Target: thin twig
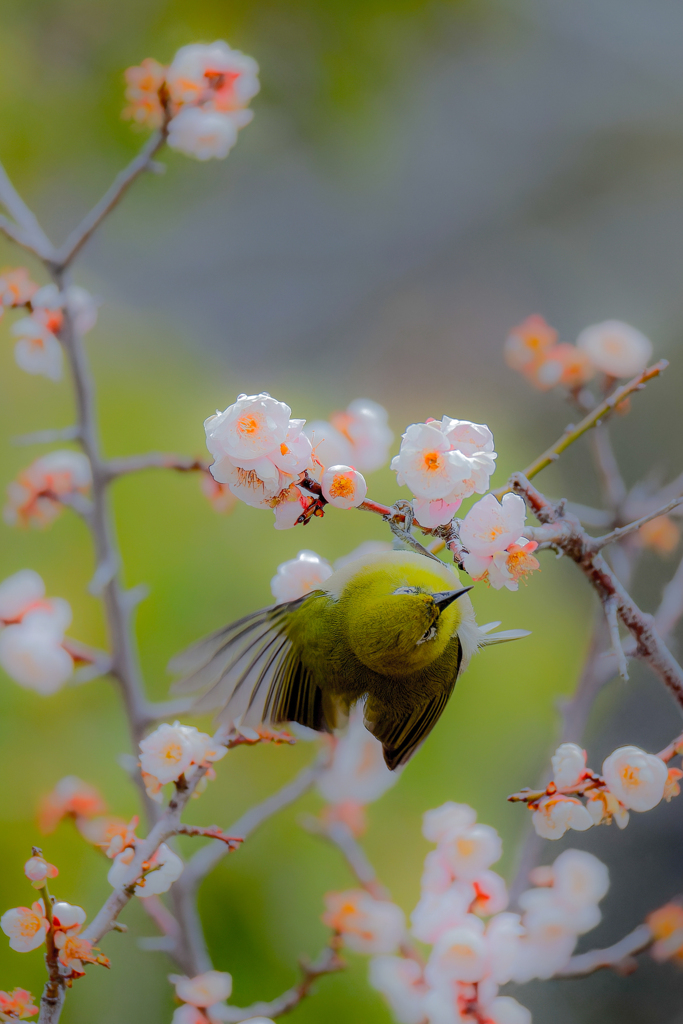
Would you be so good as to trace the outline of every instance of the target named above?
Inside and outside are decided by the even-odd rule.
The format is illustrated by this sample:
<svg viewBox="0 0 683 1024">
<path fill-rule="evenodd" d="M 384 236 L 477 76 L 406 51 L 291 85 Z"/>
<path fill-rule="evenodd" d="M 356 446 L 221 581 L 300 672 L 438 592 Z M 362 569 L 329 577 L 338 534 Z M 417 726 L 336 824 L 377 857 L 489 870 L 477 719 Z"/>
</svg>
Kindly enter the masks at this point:
<svg viewBox="0 0 683 1024">
<path fill-rule="evenodd" d="M 49 260 L 54 254 L 54 247 L 38 222 L 36 217 L 14 187 L 4 167 L 0 163 L 0 204 L 3 205 L 14 222 L 14 225 L 4 218 L 0 219 L 0 227 L 8 237 L 44 260 Z"/>
<path fill-rule="evenodd" d="M 655 939 L 649 926 L 641 924 L 630 933 L 611 946 L 601 949 L 592 950 L 571 957 L 566 966 L 555 973 L 554 977 L 574 978 L 583 977 L 604 968 L 612 968 L 619 973 L 628 973 L 635 968 L 634 956 L 650 947 Z"/>
<path fill-rule="evenodd" d="M 615 515 L 622 506 L 627 496 L 627 489 L 616 458 L 610 437 L 608 423 L 597 424 L 591 435 L 594 458 L 602 485 L 605 502 Z"/>
<path fill-rule="evenodd" d="M 173 453 L 150 452 L 146 454 L 108 460 L 105 468 L 108 480 L 112 480 L 125 475 L 154 468 L 171 469 L 182 472 L 207 471 L 209 465 L 208 461 L 200 459 L 178 455 Z"/>
<path fill-rule="evenodd" d="M 80 431 L 78 426 L 74 425 L 68 427 L 34 432 L 17 436 L 11 439 L 11 443 L 16 446 L 27 446 L 37 444 L 48 444 L 60 441 L 70 441 L 78 439 Z"/>
<path fill-rule="evenodd" d="M 594 539 L 594 544 L 597 550 L 600 550 L 609 544 L 613 543 L 634 532 L 650 521 L 664 515 L 683 503 L 683 496 L 679 496 L 673 500 L 634 521 L 616 529 L 605 535 Z"/>
<path fill-rule="evenodd" d="M 612 647 L 617 660 L 617 665 L 619 674 L 623 680 L 629 681 L 627 657 L 625 656 L 619 632 L 618 615 L 618 604 L 615 595 L 604 600 L 603 605 Z"/>
</svg>

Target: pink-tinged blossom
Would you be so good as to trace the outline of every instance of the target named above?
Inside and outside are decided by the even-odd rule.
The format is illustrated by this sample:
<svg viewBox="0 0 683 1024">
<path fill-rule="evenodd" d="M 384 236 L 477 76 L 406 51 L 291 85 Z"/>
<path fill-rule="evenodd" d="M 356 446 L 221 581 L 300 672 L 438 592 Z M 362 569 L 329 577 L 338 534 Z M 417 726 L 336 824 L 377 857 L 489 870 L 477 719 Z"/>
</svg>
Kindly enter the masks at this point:
<svg viewBox="0 0 683 1024">
<path fill-rule="evenodd" d="M 361 707 L 357 707 L 351 712 L 348 729 L 334 741 L 334 751 L 330 765 L 320 775 L 317 782 L 318 790 L 326 801 L 335 804 L 351 801 L 361 804 L 367 804 L 376 800 L 397 782 L 401 773 L 389 770 L 384 761 L 381 743 L 364 727 Z"/>
<path fill-rule="evenodd" d="M 508 896 L 505 880 L 495 872 L 486 869 L 472 881 L 475 894 L 471 907 L 471 911 L 479 916 L 487 917 L 504 911 L 508 904 Z"/>
<path fill-rule="evenodd" d="M 296 484 L 291 484 L 287 489 L 281 492 L 273 509 L 275 516 L 275 530 L 290 529 L 297 525 L 299 517 L 308 511 L 315 501 L 313 497 L 303 493 Z"/>
<path fill-rule="evenodd" d="M 634 327 L 616 320 L 610 320 L 589 327 L 582 331 L 577 340 L 577 347 L 585 353 L 596 368 L 613 377 L 632 377 L 644 370 L 652 354 L 652 343 L 648 338 Z"/>
<path fill-rule="evenodd" d="M 553 865 L 553 892 L 557 899 L 568 907 L 576 908 L 596 904 L 607 894 L 610 885 L 609 872 L 605 864 L 589 852 L 572 849 L 567 849 L 556 858 Z"/>
<path fill-rule="evenodd" d="M 276 575 L 271 580 L 271 591 L 277 604 L 294 600 L 322 587 L 324 581 L 332 575 L 332 566 L 313 551 L 303 550 L 298 553 L 297 557 L 279 564 Z"/>
<path fill-rule="evenodd" d="M 476 819 L 476 810 L 465 804 L 457 804 L 449 800 L 438 808 L 426 811 L 423 816 L 423 822 L 422 831 L 425 838 L 431 842 L 440 843 L 448 834 L 462 831 L 475 823 Z"/>
<path fill-rule="evenodd" d="M 208 1017 L 198 1009 L 190 1004 L 184 1004 L 175 1010 L 171 1020 L 171 1024 L 208 1024 Z"/>
<path fill-rule="evenodd" d="M 86 919 L 86 912 L 80 907 L 64 902 L 58 902 L 53 905 L 52 911 L 54 938 L 54 942 L 57 949 L 64 950 L 68 943 L 78 936 Z M 78 951 L 72 948 L 66 950 L 64 958 L 67 962 L 78 957 Z M 90 948 L 88 943 L 88 948 L 82 952 L 89 953 Z"/>
<path fill-rule="evenodd" d="M 348 509 L 362 504 L 367 494 L 367 484 L 361 473 L 351 466 L 343 465 L 332 465 L 323 472 L 321 480 L 321 487 L 323 495 L 330 504 L 341 509 Z"/>
<path fill-rule="evenodd" d="M 586 751 L 574 743 L 567 742 L 560 745 L 551 759 L 554 781 L 558 788 L 566 788 L 576 785 L 582 778 L 586 770 Z"/>
<path fill-rule="evenodd" d="M 593 820 L 582 803 L 577 799 L 560 795 L 555 795 L 542 798 L 532 816 L 532 821 L 537 834 L 546 839 L 560 839 L 568 829 L 584 831 L 592 826 Z"/>
<path fill-rule="evenodd" d="M 233 49 L 225 41 L 217 41 L 211 44 L 191 44 L 179 48 L 166 72 L 166 82 L 172 102 L 178 105 L 207 104 L 216 111 L 231 112 L 242 110 L 259 91 L 258 65 L 254 59 Z"/>
<path fill-rule="evenodd" d="M 521 536 L 526 515 L 525 503 L 519 496 L 507 493 L 500 504 L 493 494 L 487 494 L 470 509 L 462 523 L 460 535 L 463 544 L 469 553 L 464 556 L 464 566 L 474 580 L 485 580 L 496 589 L 506 588 L 513 591 L 518 589 L 519 580 L 539 567 L 538 560 L 531 554 L 539 545 Z"/>
<path fill-rule="evenodd" d="M 375 957 L 369 962 L 369 985 L 383 995 L 389 1004 L 394 1018 L 400 1024 L 422 1024 L 426 1016 L 425 1001 L 428 989 L 423 980 L 421 966 L 412 959 L 385 955 Z"/>
<path fill-rule="evenodd" d="M 53 832 L 61 820 L 65 817 L 90 819 L 103 814 L 106 810 L 106 804 L 97 788 L 74 776 L 66 776 L 59 781 L 51 792 L 41 799 L 38 815 L 39 830 L 44 834 Z"/>
<path fill-rule="evenodd" d="M 629 822 L 629 813 L 610 791 L 605 789 L 590 790 L 586 795 L 586 808 L 594 824 L 609 824 L 614 820 L 619 828 L 623 830 Z"/>
<path fill-rule="evenodd" d="M 183 870 L 183 861 L 166 844 L 162 843 L 149 861 L 143 863 L 138 882 L 135 889 L 135 895 L 144 898 L 166 892 L 180 876 Z M 135 880 L 130 877 L 130 867 L 135 855 L 135 848 L 129 847 L 116 856 L 107 875 L 108 881 L 115 888 L 120 888 Z"/>
<path fill-rule="evenodd" d="M 239 129 L 246 120 L 242 117 L 222 113 L 209 109 L 189 107 L 180 111 L 169 123 L 167 144 L 170 148 L 204 162 L 212 158 L 224 159 L 236 143 Z"/>
<path fill-rule="evenodd" d="M 198 1008 L 209 1007 L 216 1003 L 222 1002 L 230 997 L 232 990 L 232 978 L 229 973 L 214 970 L 210 970 L 192 978 L 176 975 L 169 975 L 169 979 L 175 987 L 177 998 Z"/>
<path fill-rule="evenodd" d="M 0 583 L 0 622 L 9 623 L 18 623 L 25 613 L 40 604 L 45 596 L 45 584 L 38 573 L 30 569 L 25 569 L 17 572 Z"/>
<path fill-rule="evenodd" d="M 0 274 L 0 306 L 9 307 L 16 307 L 28 304 L 39 287 L 30 278 L 28 272 L 24 267 L 14 269 L 4 269 Z"/>
<path fill-rule="evenodd" d="M 160 91 L 165 82 L 166 68 L 153 58 L 145 58 L 140 65 L 127 68 L 124 73 L 126 84 L 125 96 L 130 105 L 123 111 L 123 116 L 131 119 L 138 124 L 154 129 L 160 127 L 163 121 L 163 108 L 160 97 Z"/>
<path fill-rule="evenodd" d="M 39 1013 L 39 1007 L 34 1004 L 32 994 L 28 991 L 20 988 L 16 988 L 10 992 L 0 991 L 0 1021 L 25 1020 Z"/>
<path fill-rule="evenodd" d="M 44 903 L 42 899 L 33 903 L 31 908 L 23 907 L 14 908 L 5 912 L 0 919 L 0 927 L 9 940 L 10 948 L 20 952 L 29 952 L 41 946 L 49 929 L 49 923 L 45 915 Z"/>
<path fill-rule="evenodd" d="M 529 1010 L 510 996 L 498 996 L 486 1007 L 487 1024 L 490 1020 L 491 1024 L 531 1024 L 532 1020 L 532 1016 Z"/>
<path fill-rule="evenodd" d="M 214 744 L 210 736 L 191 726 L 182 726 L 178 721 L 171 725 L 164 723 L 146 737 L 140 743 L 140 763 L 143 773 L 152 776 L 162 784 L 177 781 L 181 775 L 190 776 L 199 765 L 218 760 L 226 754 L 227 748 L 220 744 Z"/>
<path fill-rule="evenodd" d="M 505 984 L 510 981 L 514 973 L 519 954 L 520 941 L 525 932 L 518 914 L 503 912 L 493 917 L 488 923 L 485 934 L 486 938 L 489 962 L 489 968 L 491 979 L 498 985 Z"/>
<path fill-rule="evenodd" d="M 494 828 L 484 824 L 475 824 L 459 831 L 447 834 L 438 845 L 455 878 L 472 881 L 502 856 L 502 841 Z"/>
<path fill-rule="evenodd" d="M 55 381 L 60 380 L 63 372 L 63 354 L 62 347 L 55 334 L 44 325 L 37 317 L 32 315 L 21 319 L 11 326 L 11 332 L 17 339 L 15 346 L 15 361 L 20 368 L 30 374 L 43 376 Z"/>
<path fill-rule="evenodd" d="M 356 399 L 350 403 L 344 412 L 337 412 L 332 415 L 330 424 L 312 424 L 313 429 L 320 426 L 320 434 L 324 439 L 320 449 L 315 449 L 324 466 L 351 463 L 362 471 L 371 472 L 378 469 L 387 462 L 390 447 L 394 439 L 394 434 L 388 426 L 388 413 L 380 404 L 368 399 Z M 332 459 L 328 457 L 335 446 L 340 450 L 340 456 Z"/>
<path fill-rule="evenodd" d="M 446 892 L 454 881 L 454 876 L 451 868 L 441 849 L 438 848 L 425 856 L 424 867 L 421 882 L 421 889 L 423 894 L 441 894 Z M 472 899 L 475 893 L 472 889 Z"/>
<path fill-rule="evenodd" d="M 39 289 L 34 295 L 31 302 L 34 318 L 55 333 L 61 326 L 63 319 L 63 311 L 68 307 L 76 332 L 82 336 L 95 326 L 97 319 L 97 303 L 87 290 L 79 286 L 71 285 L 62 291 L 53 283 Z"/>
<path fill-rule="evenodd" d="M 649 811 L 661 801 L 667 780 L 667 767 L 661 759 L 654 755 L 648 754 L 636 746 L 625 746 L 617 749 L 604 761 L 602 772 L 610 792 L 626 807 L 637 812 Z"/>
<path fill-rule="evenodd" d="M 0 633 L 0 665 L 15 682 L 27 689 L 33 690 L 45 696 L 56 693 L 72 675 L 74 666 L 72 656 L 63 648 L 64 630 L 70 619 L 70 609 L 67 602 L 54 598 L 48 608 L 37 608 L 26 613 L 19 624 L 6 626 Z"/>
<path fill-rule="evenodd" d="M 47 879 L 57 877 L 59 872 L 56 866 L 49 863 L 40 855 L 36 855 L 28 859 L 24 866 L 24 872 L 26 876 L 31 882 L 33 887 L 39 889 L 44 885 Z"/>
<path fill-rule="evenodd" d="M 63 510 L 63 500 L 73 496 L 87 493 L 92 481 L 90 463 L 84 454 L 70 450 L 57 450 L 37 459 L 22 471 L 7 488 L 8 502 L 3 512 L 7 525 L 14 525 L 44 527 L 53 521 Z"/>
<path fill-rule="evenodd" d="M 433 945 L 447 932 L 460 925 L 468 915 L 469 909 L 476 897 L 474 886 L 469 882 L 455 881 L 445 891 L 437 892 L 424 891 L 411 916 L 411 932 L 421 941 Z"/>
<path fill-rule="evenodd" d="M 226 514 L 231 512 L 235 506 L 238 499 L 232 493 L 226 485 L 218 482 L 207 472 L 200 473 L 200 484 L 202 492 L 217 513 Z"/>
<path fill-rule="evenodd" d="M 504 351 L 506 361 L 511 368 L 526 373 L 529 369 L 543 360 L 547 353 L 556 344 L 558 333 L 554 328 L 550 327 L 542 316 L 535 314 L 530 316 L 511 331 L 505 342 Z"/>
<path fill-rule="evenodd" d="M 453 981 L 466 982 L 480 982 L 488 972 L 488 953 L 483 926 L 480 920 L 470 915 L 463 924 L 446 932 L 434 945 L 425 970 L 425 976 L 430 985 L 437 989 Z"/>
<path fill-rule="evenodd" d="M 389 954 L 394 952 L 405 936 L 405 920 L 403 912 L 399 907 L 389 901 L 377 900 L 363 890 L 346 890 L 348 891 L 327 893 L 325 897 L 326 911 L 322 918 L 324 925 L 340 933 L 346 947 L 356 952 L 374 954 Z"/>
</svg>

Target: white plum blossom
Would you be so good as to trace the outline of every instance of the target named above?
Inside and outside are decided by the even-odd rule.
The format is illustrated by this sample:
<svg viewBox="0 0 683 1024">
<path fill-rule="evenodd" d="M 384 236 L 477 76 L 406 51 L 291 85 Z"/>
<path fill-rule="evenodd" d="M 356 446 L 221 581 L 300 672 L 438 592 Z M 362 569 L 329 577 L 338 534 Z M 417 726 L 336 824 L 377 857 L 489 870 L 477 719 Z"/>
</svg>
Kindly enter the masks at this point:
<svg viewBox="0 0 683 1024">
<path fill-rule="evenodd" d="M 494 828 L 484 824 L 475 824 L 456 831 L 450 832 L 439 842 L 439 849 L 454 875 L 460 879 L 473 880 L 502 856 L 502 841 Z"/>
<path fill-rule="evenodd" d="M 87 290 L 79 286 L 71 285 L 61 292 L 55 284 L 51 284 L 41 287 L 33 296 L 31 302 L 34 313 L 40 317 L 40 311 L 62 311 L 67 307 L 72 318 L 74 328 L 79 335 L 83 335 L 91 330 L 97 322 L 98 303 Z"/>
<path fill-rule="evenodd" d="M 362 709 L 356 706 L 351 712 L 348 729 L 336 740 L 331 764 L 318 776 L 317 787 L 323 798 L 333 804 L 339 804 L 349 801 L 361 804 L 367 804 L 376 800 L 398 781 L 402 771 L 390 771 L 384 761 L 382 744 L 364 727 Z"/>
<path fill-rule="evenodd" d="M 204 162 L 212 158 L 224 159 L 236 143 L 240 124 L 236 115 L 225 114 L 213 110 L 194 107 L 188 107 L 180 111 L 169 123 L 167 144 L 170 148 Z"/>
<path fill-rule="evenodd" d="M 233 49 L 225 41 L 217 41 L 211 44 L 191 44 L 181 47 L 176 53 L 166 73 L 166 83 L 173 103 L 180 105 L 207 103 L 217 111 L 235 111 L 243 109 L 259 91 L 258 65 L 254 59 Z"/>
<path fill-rule="evenodd" d="M 186 976 L 170 975 L 169 979 L 175 986 L 177 997 L 184 1002 L 200 1008 L 212 1006 L 229 998 L 232 991 L 232 978 L 229 973 L 214 970 L 210 970 L 191 978 Z"/>
<path fill-rule="evenodd" d="M 422 978 L 421 966 L 413 960 L 405 958 L 385 955 L 374 957 L 369 963 L 369 984 L 385 997 L 391 1008 L 394 1017 L 398 1024 L 420 1024 L 425 1018 L 425 999 L 428 989 Z"/>
<path fill-rule="evenodd" d="M 7 525 L 34 525 L 38 527 L 46 526 L 60 514 L 63 508 L 62 499 L 68 499 L 71 495 L 86 494 L 92 480 L 90 462 L 83 453 L 66 449 L 53 451 L 35 460 L 19 474 L 16 480 L 10 483 L 7 489 L 8 501 L 3 513 Z"/>
<path fill-rule="evenodd" d="M 46 696 L 56 693 L 72 675 L 74 666 L 72 656 L 63 648 L 64 632 L 71 620 L 70 604 L 62 599 L 52 599 L 24 613 L 19 623 L 6 626 L 0 633 L 0 666 L 20 685 Z"/>
<path fill-rule="evenodd" d="M 322 918 L 324 924 L 341 934 L 345 946 L 354 952 L 377 954 L 387 954 L 395 952 L 405 935 L 405 920 L 403 912 L 397 905 L 385 900 L 377 900 L 364 890 L 348 890 L 343 892 L 327 893 L 325 899 L 326 911 Z"/>
<path fill-rule="evenodd" d="M 63 372 L 63 354 L 62 347 L 55 334 L 51 331 L 34 316 L 27 316 L 12 325 L 10 332 L 18 338 L 15 347 L 15 360 L 18 366 L 27 373 L 44 376 L 55 381 L 60 380 Z"/>
<path fill-rule="evenodd" d="M 64 901 L 60 901 L 53 904 L 52 912 L 55 931 L 60 931 L 65 934 L 73 936 L 79 933 L 86 919 L 86 913 L 84 909 L 79 906 L 70 904 Z M 61 944 L 56 942 L 58 946 Z"/>
<path fill-rule="evenodd" d="M 488 954 L 483 925 L 479 919 L 469 915 L 461 925 L 446 932 L 434 946 L 425 969 L 425 976 L 430 985 L 437 989 L 450 981 L 473 982 L 481 981 L 487 973 L 488 961 Z"/>
<path fill-rule="evenodd" d="M 665 763 L 656 756 L 647 753 L 635 746 L 623 746 L 614 751 L 603 763 L 602 773 L 609 789 L 616 799 L 627 808 L 639 812 L 647 811 L 655 807 L 663 798 L 668 772 Z"/>
<path fill-rule="evenodd" d="M 489 479 L 495 468 L 496 454 L 493 450 L 493 438 L 487 426 L 451 419 L 445 415 L 441 422 L 434 420 L 410 425 L 404 433 L 399 454 L 390 463 L 397 474 L 397 484 L 408 486 L 417 500 L 414 505 L 416 517 L 421 524 L 431 527 L 449 522 L 463 499 L 475 493 L 485 493 L 489 485 Z"/>
<path fill-rule="evenodd" d="M 276 575 L 271 580 L 271 591 L 277 604 L 295 600 L 314 590 L 321 588 L 324 582 L 333 572 L 332 567 L 329 563 L 314 552 L 309 550 L 303 550 L 298 553 L 297 557 L 279 564 Z"/>
<path fill-rule="evenodd" d="M 526 507 L 522 497 L 509 493 L 504 495 L 500 504 L 494 494 L 487 494 L 469 510 L 460 527 L 460 538 L 468 553 L 464 557 L 464 567 L 474 580 L 486 580 L 496 589 L 506 588 L 517 591 L 520 578 L 539 567 L 539 563 L 531 554 L 538 545 L 522 536 L 526 515 Z"/>
<path fill-rule="evenodd" d="M 577 347 L 585 353 L 596 368 L 613 377 L 632 377 L 644 370 L 652 354 L 652 343 L 647 337 L 635 328 L 625 323 L 615 320 L 610 320 L 589 327 L 582 331 L 577 338 Z"/>
<path fill-rule="evenodd" d="M 364 501 L 367 494 L 367 484 L 362 474 L 352 467 L 345 465 L 334 465 L 324 470 L 321 479 L 321 487 L 323 495 L 330 504 L 338 508 L 347 509 L 358 506 Z"/>
<path fill-rule="evenodd" d="M 567 849 L 557 857 L 553 865 L 553 891 L 558 899 L 569 907 L 577 908 L 598 903 L 606 894 L 609 888 L 609 872 L 605 864 L 589 852 L 572 849 Z"/>
<path fill-rule="evenodd" d="M 560 839 L 569 828 L 579 831 L 585 831 L 593 825 L 593 820 L 581 801 L 574 798 L 560 795 L 542 797 L 538 804 L 538 808 L 532 813 L 532 820 L 535 830 L 542 838 L 551 839 Z"/>
<path fill-rule="evenodd" d="M 34 606 L 40 603 L 45 596 L 45 584 L 38 573 L 30 569 L 25 569 L 17 572 L 0 583 L 0 621 L 5 623 L 18 622 L 26 612 Z"/>
<path fill-rule="evenodd" d="M 32 904 L 31 908 L 23 907 L 13 908 L 5 912 L 0 919 L 0 927 L 9 940 L 10 948 L 20 952 L 29 952 L 41 946 L 49 929 L 49 923 L 45 915 L 45 908 L 42 898 Z"/>
<path fill-rule="evenodd" d="M 504 879 L 495 872 L 486 869 L 471 882 L 476 893 L 472 905 L 472 912 L 481 916 L 487 916 L 498 914 L 506 909 L 508 902 L 507 886 Z"/>
<path fill-rule="evenodd" d="M 426 943 L 434 944 L 446 933 L 462 923 L 467 916 L 470 907 L 476 898 L 475 888 L 470 882 L 456 881 L 443 892 L 431 892 L 423 889 L 423 893 L 411 916 L 411 929 L 416 938 Z"/>
<path fill-rule="evenodd" d="M 371 472 L 386 464 L 394 435 L 388 425 L 388 412 L 379 404 L 371 400 L 360 398 L 351 402 L 345 411 L 334 413 L 329 421 L 312 421 L 305 430 L 315 449 L 316 457 L 324 467 L 340 464 L 350 464 L 365 472 Z"/>
<path fill-rule="evenodd" d="M 440 843 L 450 832 L 458 832 L 474 824 L 476 820 L 476 811 L 468 805 L 455 803 L 450 801 L 437 808 L 424 812 L 422 832 L 425 838 L 431 842 Z"/>
<path fill-rule="evenodd" d="M 349 464 L 354 462 L 354 454 L 350 439 L 328 421 L 315 420 L 308 423 L 304 430 L 312 445 L 316 458 L 323 467 L 340 464 Z M 359 469 L 365 468 L 359 465 Z"/>
<path fill-rule="evenodd" d="M 574 743 L 567 742 L 560 745 L 551 759 L 554 781 L 558 788 L 566 788 L 577 784 L 581 779 L 586 769 L 586 751 Z"/>
<path fill-rule="evenodd" d="M 149 861 L 144 865 L 140 875 L 144 873 L 144 877 L 140 877 L 134 893 L 139 897 L 144 898 L 166 892 L 181 875 L 184 866 L 182 860 L 163 842 Z M 135 855 L 135 847 L 127 847 L 115 857 L 107 876 L 109 882 L 115 889 L 129 884 L 136 879 L 130 877 L 130 867 Z"/>
<path fill-rule="evenodd" d="M 489 959 L 489 968 L 491 977 L 496 984 L 505 984 L 510 981 L 514 973 L 519 954 L 520 940 L 526 932 L 517 913 L 502 912 L 495 915 L 489 922 L 486 928 L 486 937 Z"/>
<path fill-rule="evenodd" d="M 34 855 L 24 864 L 24 872 L 27 878 L 31 881 L 34 888 L 41 888 L 45 883 L 47 878 L 53 878 L 58 876 L 59 872 L 55 865 L 48 863 L 41 855 Z"/>
<path fill-rule="evenodd" d="M 208 734 L 200 732 L 196 727 L 182 725 L 176 721 L 172 726 L 165 722 L 140 742 L 140 766 L 144 774 L 152 777 L 162 785 L 176 781 L 183 775 L 190 777 L 196 770 L 197 766 L 219 760 L 227 753 L 227 748 L 221 744 L 216 744 Z"/>
</svg>

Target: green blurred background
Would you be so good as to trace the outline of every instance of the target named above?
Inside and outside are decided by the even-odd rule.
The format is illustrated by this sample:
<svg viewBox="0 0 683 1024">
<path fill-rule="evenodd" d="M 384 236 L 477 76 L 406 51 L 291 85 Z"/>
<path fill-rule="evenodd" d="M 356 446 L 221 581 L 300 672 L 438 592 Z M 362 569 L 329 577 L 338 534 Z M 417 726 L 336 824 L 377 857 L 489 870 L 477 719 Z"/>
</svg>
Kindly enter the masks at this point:
<svg viewBox="0 0 683 1024">
<path fill-rule="evenodd" d="M 570 341 L 584 324 L 615 315 L 650 333 L 658 355 L 675 357 L 671 371 L 639 397 L 614 432 L 630 484 L 651 467 L 665 476 L 681 469 L 675 415 L 682 379 L 677 357 L 682 317 L 679 271 L 683 244 L 683 73 L 674 42 L 683 14 L 664 2 L 523 3 L 402 0 L 176 3 L 147 0 L 1 0 L 0 156 L 56 241 L 61 239 L 142 141 L 121 119 L 123 69 L 149 55 L 166 62 L 183 43 L 223 38 L 259 59 L 263 79 L 255 119 L 226 163 L 201 165 L 169 153 L 165 177 L 144 179 L 84 253 L 75 277 L 105 302 L 88 346 L 96 375 L 106 452 L 121 455 L 153 448 L 203 455 L 203 418 L 244 391 L 267 389 L 307 419 L 324 417 L 360 395 L 385 403 L 397 436 L 410 422 L 445 413 L 490 424 L 500 453 L 498 481 L 546 447 L 571 416 L 555 396 L 533 394 L 502 365 L 501 345 L 508 328 L 533 311 L 543 312 Z M 447 799 L 470 802 L 505 838 L 502 872 L 510 875 L 525 819 L 505 795 L 539 777 L 554 742 L 556 698 L 573 690 L 587 642 L 593 600 L 573 567 L 544 556 L 542 572 L 517 594 L 477 588 L 477 617 L 534 631 L 525 643 L 484 652 L 463 679 L 439 726 L 394 788 L 371 811 L 365 847 L 398 902 L 409 912 L 416 901 L 422 857 L 421 813 Z M 138 615 L 138 635 L 150 696 L 165 697 L 167 658 L 199 635 L 267 601 L 277 564 L 307 546 L 331 560 L 386 532 L 377 518 L 334 510 L 302 532 L 274 532 L 270 515 L 240 505 L 229 518 L 213 513 L 193 476 L 149 472 L 115 484 L 115 501 L 127 583 L 151 587 Z M 313 794 L 267 826 L 218 869 L 201 890 L 201 907 L 216 968 L 233 973 L 236 1004 L 271 998 L 294 982 L 298 955 L 315 954 L 326 936 L 319 919 L 324 891 L 352 884 L 338 855 L 301 830 L 296 819 L 321 804 Z M 31 901 L 21 868 L 36 835 L 36 801 L 62 776 L 73 773 L 101 787 L 114 813 L 135 814 L 136 797 L 116 759 L 129 743 L 116 692 L 105 680 L 43 698 L 1 679 L 0 909 Z M 546 846 L 546 863 L 569 844 L 591 849 L 608 862 L 614 883 L 603 924 L 585 942 L 611 942 L 680 888 L 680 810 L 675 802 L 631 822 L 625 834 L 603 829 Z M 124 912 L 131 932 L 104 940 L 113 970 L 93 970 L 70 993 L 63 1019 L 70 1024 L 168 1021 L 173 1010 L 165 955 L 138 951 L 135 937 L 156 932 L 137 905 Z M 680 1021 L 681 974 L 645 964 L 635 978 L 527 986 L 518 996 L 546 1024 Z M 66 513 L 46 532 L 0 530 L 0 578 L 29 565 L 74 606 L 73 637 L 104 645 L 100 605 L 84 591 L 94 568 L 88 538 L 78 519 Z M 0 477 L 6 481 L 42 450 L 11 446 L 12 436 L 73 421 L 70 389 L 18 371 L 6 323 L 0 353 Z M 621 741 L 659 749 L 678 728 L 667 696 L 636 666 L 631 684 L 611 683 L 600 700 L 587 739 L 593 765 Z M 232 752 L 192 812 L 193 821 L 226 825 L 312 758 L 310 745 Z M 319 982 L 317 994 L 292 1014 L 292 1022 L 387 1022 L 389 1013 L 365 982 L 366 963 L 351 955 L 349 972 Z M 58 895 L 95 912 L 108 892 L 105 861 L 66 824 L 42 843 L 48 858 L 60 866 Z M 586 447 L 577 445 L 543 481 L 551 494 L 598 502 Z M 0 941 L 0 987 L 42 988 L 41 955 L 13 953 Z M 650 609 L 675 564 L 647 555 L 634 594 Z M 371 496 L 389 503 L 400 495 L 388 468 L 370 477 Z M 2 242 L 1 263 L 24 262 Z"/>
</svg>

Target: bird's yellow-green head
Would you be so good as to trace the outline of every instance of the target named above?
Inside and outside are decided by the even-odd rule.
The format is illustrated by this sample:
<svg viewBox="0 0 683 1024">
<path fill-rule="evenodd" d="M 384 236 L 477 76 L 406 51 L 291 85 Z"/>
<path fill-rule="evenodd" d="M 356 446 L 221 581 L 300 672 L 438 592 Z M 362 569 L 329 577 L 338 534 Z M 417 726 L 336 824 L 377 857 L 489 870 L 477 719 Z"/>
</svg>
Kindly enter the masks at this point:
<svg viewBox="0 0 683 1024">
<path fill-rule="evenodd" d="M 358 659 L 370 669 L 383 675 L 407 675 L 422 670 L 442 654 L 452 636 L 457 632 L 462 615 L 456 599 L 471 588 L 463 588 L 454 574 L 445 566 L 441 567 L 417 555 L 397 552 L 372 562 L 341 578 L 338 583 L 338 595 L 350 645 Z"/>
</svg>

